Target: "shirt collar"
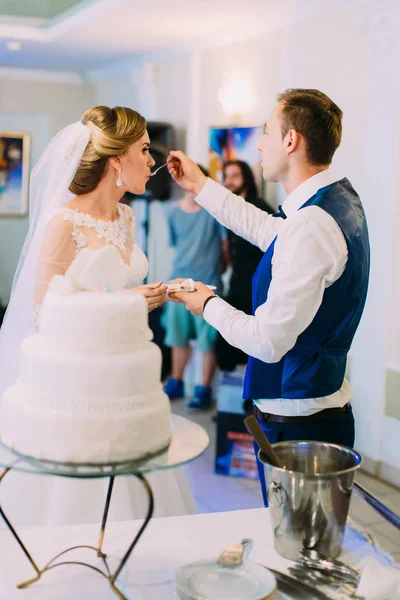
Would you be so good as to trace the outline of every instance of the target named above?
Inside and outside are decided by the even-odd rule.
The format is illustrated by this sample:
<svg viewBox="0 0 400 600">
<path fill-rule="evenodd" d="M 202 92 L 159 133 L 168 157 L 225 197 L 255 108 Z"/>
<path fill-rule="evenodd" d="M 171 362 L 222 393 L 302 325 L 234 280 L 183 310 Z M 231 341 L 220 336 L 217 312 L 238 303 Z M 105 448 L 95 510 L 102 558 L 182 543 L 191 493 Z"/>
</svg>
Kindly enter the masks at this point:
<svg viewBox="0 0 400 600">
<path fill-rule="evenodd" d="M 283 209 L 286 215 L 289 216 L 295 212 L 306 202 L 313 196 L 316 194 L 319 189 L 337 182 L 340 179 L 334 174 L 333 170 L 329 168 L 316 174 L 305 181 L 296 188 L 292 193 L 288 195 L 283 204 Z"/>
</svg>

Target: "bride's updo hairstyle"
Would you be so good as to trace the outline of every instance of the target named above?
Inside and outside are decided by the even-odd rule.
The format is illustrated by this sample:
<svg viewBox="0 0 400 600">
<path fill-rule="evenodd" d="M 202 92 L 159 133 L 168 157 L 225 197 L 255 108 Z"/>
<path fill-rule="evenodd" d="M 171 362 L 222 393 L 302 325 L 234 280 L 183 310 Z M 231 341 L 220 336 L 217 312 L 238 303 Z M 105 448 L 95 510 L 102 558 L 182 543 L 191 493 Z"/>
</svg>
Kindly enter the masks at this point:
<svg viewBox="0 0 400 600">
<path fill-rule="evenodd" d="M 104 106 L 98 106 L 84 111 L 81 121 L 91 129 L 91 137 L 75 175 L 69 187 L 70 191 L 76 195 L 86 194 L 94 190 L 98 185 L 104 174 L 108 159 L 112 157 L 119 157 L 126 153 L 131 145 L 142 137 L 146 131 L 146 121 L 138 112 L 126 107 L 119 107 L 111 108 Z"/>
</svg>

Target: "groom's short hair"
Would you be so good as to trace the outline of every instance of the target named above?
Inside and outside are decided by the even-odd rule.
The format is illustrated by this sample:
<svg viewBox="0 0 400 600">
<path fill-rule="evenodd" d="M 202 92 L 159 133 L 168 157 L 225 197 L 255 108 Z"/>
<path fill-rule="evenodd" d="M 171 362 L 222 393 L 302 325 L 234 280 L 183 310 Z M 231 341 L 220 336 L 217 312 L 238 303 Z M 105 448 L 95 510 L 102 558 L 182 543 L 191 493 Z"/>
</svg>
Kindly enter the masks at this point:
<svg viewBox="0 0 400 600">
<path fill-rule="evenodd" d="M 315 165 L 326 165 L 331 163 L 333 156 L 341 141 L 342 131 L 342 120 L 343 112 L 328 96 L 315 89 L 302 89 L 298 88 L 287 90 L 277 96 L 277 100 L 281 104 L 282 132 L 283 138 L 292 128 L 301 134 L 306 141 L 306 152 L 308 163 Z"/>
</svg>

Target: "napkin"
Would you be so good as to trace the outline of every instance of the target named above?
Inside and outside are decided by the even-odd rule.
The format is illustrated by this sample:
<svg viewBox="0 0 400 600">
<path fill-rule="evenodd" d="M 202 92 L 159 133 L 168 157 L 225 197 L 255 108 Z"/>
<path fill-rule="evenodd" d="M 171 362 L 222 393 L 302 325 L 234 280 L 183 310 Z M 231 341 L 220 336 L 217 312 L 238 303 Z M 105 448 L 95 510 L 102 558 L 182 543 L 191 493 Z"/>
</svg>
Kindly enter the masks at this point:
<svg viewBox="0 0 400 600">
<path fill-rule="evenodd" d="M 357 566 L 363 570 L 357 591 L 358 595 L 365 597 L 366 600 L 400 600 L 400 569 L 383 565 L 373 558 L 365 558 Z"/>
</svg>

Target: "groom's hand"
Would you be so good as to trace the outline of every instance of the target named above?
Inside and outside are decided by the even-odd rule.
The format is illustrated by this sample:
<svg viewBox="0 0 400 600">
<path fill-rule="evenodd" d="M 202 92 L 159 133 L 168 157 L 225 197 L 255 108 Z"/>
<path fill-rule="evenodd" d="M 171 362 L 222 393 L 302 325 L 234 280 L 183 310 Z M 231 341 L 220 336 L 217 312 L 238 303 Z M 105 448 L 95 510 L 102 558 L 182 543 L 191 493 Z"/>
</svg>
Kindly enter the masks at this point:
<svg viewBox="0 0 400 600">
<path fill-rule="evenodd" d="M 196 316 L 203 316 L 203 310 L 205 300 L 208 298 L 215 295 L 207 286 L 200 282 L 195 282 L 196 292 L 184 293 L 174 293 L 173 296 L 176 301 L 182 302 L 186 305 L 186 309 Z"/>
<path fill-rule="evenodd" d="M 177 183 L 186 191 L 195 195 L 199 193 L 207 181 L 207 177 L 202 172 L 195 162 L 189 158 L 181 151 L 171 151 L 167 159 L 169 172 L 176 183 Z"/>
</svg>

